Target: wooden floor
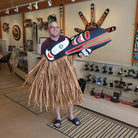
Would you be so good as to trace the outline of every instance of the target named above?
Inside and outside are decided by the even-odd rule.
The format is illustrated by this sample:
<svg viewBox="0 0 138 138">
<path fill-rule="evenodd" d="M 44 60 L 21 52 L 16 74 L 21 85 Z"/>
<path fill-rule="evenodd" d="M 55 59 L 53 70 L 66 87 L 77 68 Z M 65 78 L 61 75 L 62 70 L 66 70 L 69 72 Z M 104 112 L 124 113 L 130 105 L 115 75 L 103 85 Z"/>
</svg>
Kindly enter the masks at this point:
<svg viewBox="0 0 138 138">
<path fill-rule="evenodd" d="M 6 97 L 3 95 L 6 93 L 14 92 L 16 90 L 20 90 L 24 81 L 16 75 L 14 73 L 10 73 L 8 69 L 7 65 L 3 65 L 0 71 L 0 138 L 56 138 L 66 138 L 66 136 L 54 130 L 47 126 L 47 124 L 56 118 L 56 116 L 55 112 L 46 112 L 40 115 L 36 115 L 24 108 L 18 104 L 17 104 Z M 122 123 L 107 117 L 103 116 L 91 111 L 89 111 L 90 113 L 95 114 L 110 120 L 115 121 L 124 125 L 130 128 L 137 130 L 137 128 Z M 63 113 L 62 114 L 66 113 L 68 111 L 66 110 L 61 112 Z"/>
<path fill-rule="evenodd" d="M 20 78 L 14 74 L 12 70 L 12 72 L 10 72 L 8 67 L 6 63 L 1 63 L 0 76 L 0 89 L 9 88 L 19 86 L 23 83 L 23 80 L 22 79 L 18 79 Z"/>
<path fill-rule="evenodd" d="M 13 73 L 10 73 L 6 64 L 4 65 L 2 65 L 2 67 L 0 71 L 0 138 L 56 138 L 54 137 L 61 138 L 65 138 L 66 136 L 54 130 L 47 126 L 47 124 L 56 118 L 56 116 L 55 112 L 46 112 L 40 115 L 36 115 L 31 112 L 23 107 L 4 96 L 4 94 L 16 91 L 21 89 L 24 82 L 22 79 Z"/>
</svg>

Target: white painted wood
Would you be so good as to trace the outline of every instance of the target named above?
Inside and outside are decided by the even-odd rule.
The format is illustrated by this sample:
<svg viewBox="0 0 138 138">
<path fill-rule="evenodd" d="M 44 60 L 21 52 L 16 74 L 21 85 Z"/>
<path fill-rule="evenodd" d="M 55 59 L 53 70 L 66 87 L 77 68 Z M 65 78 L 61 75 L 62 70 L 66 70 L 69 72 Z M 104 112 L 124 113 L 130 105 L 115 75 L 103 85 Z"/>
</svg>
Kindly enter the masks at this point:
<svg viewBox="0 0 138 138">
<path fill-rule="evenodd" d="M 121 104 L 119 103 L 115 103 L 108 101 L 107 101 L 104 99 L 97 99 L 92 96 L 86 95 L 85 94 L 85 98 L 83 103 L 79 105 L 81 106 L 94 111 L 105 115 L 118 120 L 134 126 L 137 127 L 138 127 L 138 109 L 130 106 L 128 105 Z"/>
<path fill-rule="evenodd" d="M 21 77 L 21 78 L 25 80 L 27 75 L 27 74 L 20 69 L 16 67 L 14 67 L 14 73 Z"/>
</svg>

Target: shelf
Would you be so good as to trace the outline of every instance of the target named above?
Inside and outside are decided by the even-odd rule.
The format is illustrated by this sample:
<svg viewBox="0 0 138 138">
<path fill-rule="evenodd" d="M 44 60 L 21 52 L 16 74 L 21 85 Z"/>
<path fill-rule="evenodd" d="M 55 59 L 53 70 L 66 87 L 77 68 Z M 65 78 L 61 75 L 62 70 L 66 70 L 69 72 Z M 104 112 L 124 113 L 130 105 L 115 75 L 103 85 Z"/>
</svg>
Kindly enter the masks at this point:
<svg viewBox="0 0 138 138">
<path fill-rule="evenodd" d="M 23 51 L 17 48 L 14 48 L 13 53 L 13 58 L 14 72 L 18 75 L 25 80 L 26 76 L 31 69 L 41 60 L 37 58 L 40 57 L 40 54 L 36 53 L 35 51 L 29 52 Z"/>
<path fill-rule="evenodd" d="M 133 100 L 131 100 L 135 97 L 138 97 L 138 92 L 134 92 L 133 88 L 132 91 L 124 91 L 123 89 L 115 88 L 110 88 L 109 86 L 105 86 L 99 85 L 89 82 L 88 84 L 87 82 L 87 88 L 88 86 L 90 90 L 87 92 L 90 92 L 92 88 L 96 88 L 93 90 L 98 93 L 100 93 L 103 89 L 103 93 L 106 94 L 113 96 L 113 92 L 121 92 L 121 96 L 120 99 L 123 100 L 127 100 L 129 102 L 133 102 Z"/>
<path fill-rule="evenodd" d="M 104 99 L 96 99 L 95 97 L 91 96 L 90 96 L 87 94 L 85 94 L 84 102 L 81 104 L 79 105 L 81 106 L 94 111 L 105 115 L 110 117 L 121 121 L 134 126 L 137 127 L 138 127 L 138 109 L 130 106 L 128 105 L 126 105 L 118 103 L 112 103 L 114 102 L 107 101 Z"/>
<path fill-rule="evenodd" d="M 18 68 L 20 70 L 21 70 L 25 73 L 27 74 L 28 72 L 28 61 L 27 52 L 25 51 L 23 51 L 17 48 L 14 48 L 13 51 L 13 64 L 15 69 L 15 67 Z"/>
<path fill-rule="evenodd" d="M 102 90 L 104 94 L 108 95 L 113 96 L 114 92 L 120 93 L 121 90 L 121 95 L 119 98 L 120 101 L 124 101 L 131 102 L 133 105 L 134 100 L 137 100 L 138 98 L 138 92 L 134 92 L 135 87 L 138 86 L 138 79 L 135 79 L 131 77 L 126 77 L 124 76 L 128 73 L 126 72 L 124 72 L 124 70 L 133 69 L 137 72 L 138 68 L 136 68 L 129 66 L 112 65 L 112 64 L 99 63 L 90 61 L 84 61 L 76 60 L 75 63 L 77 75 L 78 79 L 82 78 L 85 80 L 91 79 L 91 81 L 90 81 L 86 83 L 85 92 L 85 98 L 83 103 L 79 105 L 81 106 L 94 111 L 110 117 L 121 121 L 134 126 L 137 127 L 138 127 L 138 108 L 132 107 L 132 106 L 119 103 L 114 103 L 110 101 L 108 101 L 104 99 L 98 99 L 93 96 L 91 96 L 89 92 L 95 87 L 94 92 L 99 93 L 101 93 Z M 131 83 L 133 83 L 134 84 L 127 87 L 129 88 L 133 89 L 130 91 L 125 91 L 119 88 L 115 88 L 120 84 L 114 82 L 116 81 L 116 80 L 122 83 L 125 82 L 123 86 L 123 89 L 126 88 L 126 84 Z M 89 70 L 90 69 L 90 65 L 94 64 L 94 70 L 98 67 L 100 71 L 98 72 L 87 70 L 85 70 L 86 66 L 87 68 L 86 63 L 90 63 L 88 65 Z M 103 68 L 105 65 L 107 68 L 108 73 L 109 71 L 109 67 L 113 67 L 113 74 L 103 73 L 102 74 Z M 98 83 L 93 83 L 92 82 L 92 77 L 95 76 L 97 82 L 101 83 L 99 86 Z M 103 86 L 103 82 L 104 78 L 106 78 L 107 84 L 107 86 Z M 121 69 L 122 68 L 123 68 L 123 72 L 121 75 L 118 75 L 118 73 Z M 113 83 L 113 87 L 110 87 L 110 82 L 112 81 Z M 103 79 L 97 79 L 97 76 L 101 77 Z M 134 74 L 133 74 L 134 76 L 136 75 Z"/>
</svg>

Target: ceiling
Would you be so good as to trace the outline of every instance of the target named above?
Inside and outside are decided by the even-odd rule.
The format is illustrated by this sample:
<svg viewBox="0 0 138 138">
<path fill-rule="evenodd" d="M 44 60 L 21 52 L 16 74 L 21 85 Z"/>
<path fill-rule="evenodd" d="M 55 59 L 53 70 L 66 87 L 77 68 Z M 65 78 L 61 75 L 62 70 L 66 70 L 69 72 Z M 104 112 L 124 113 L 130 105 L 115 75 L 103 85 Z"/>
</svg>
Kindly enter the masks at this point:
<svg viewBox="0 0 138 138">
<path fill-rule="evenodd" d="M 71 0 L 0 0 L 0 17 L 9 14 L 9 15 L 18 13 L 30 11 L 31 10 L 28 7 L 30 3 L 33 4 L 31 3 L 35 4 L 35 2 L 38 2 L 38 5 L 39 9 L 42 9 L 50 7 L 49 4 L 50 2 L 52 5 L 53 6 L 59 6 L 61 4 L 66 4 L 74 2 L 84 1 L 82 0 L 73 0 L 75 1 Z M 32 12 L 33 10 L 37 10 L 38 9 L 34 6 L 36 5 L 32 6 L 31 5 L 32 9 L 31 8 Z M 17 6 L 18 6 L 16 10 L 15 7 Z"/>
<path fill-rule="evenodd" d="M 8 8 L 13 7 L 20 5 L 22 5 L 28 3 L 35 2 L 36 1 L 40 1 L 38 0 L 0 0 L 0 10 L 3 10 Z"/>
</svg>

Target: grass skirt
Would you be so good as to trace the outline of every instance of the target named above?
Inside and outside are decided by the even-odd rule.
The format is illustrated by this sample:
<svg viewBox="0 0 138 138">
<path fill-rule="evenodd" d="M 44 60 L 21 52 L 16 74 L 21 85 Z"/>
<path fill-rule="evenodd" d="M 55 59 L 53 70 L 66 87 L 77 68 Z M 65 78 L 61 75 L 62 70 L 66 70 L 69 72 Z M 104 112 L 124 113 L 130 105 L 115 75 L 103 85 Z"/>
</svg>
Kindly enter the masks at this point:
<svg viewBox="0 0 138 138">
<path fill-rule="evenodd" d="M 83 96 L 82 92 L 78 83 L 78 80 L 76 74 L 74 63 L 74 57 L 72 56 L 65 56 L 61 58 L 51 62 L 48 61 L 45 57 L 41 59 L 39 63 L 29 72 L 27 78 L 25 82 L 25 85 L 27 85 L 30 87 L 29 102 L 31 98 L 32 99 L 34 100 L 35 105 L 39 105 L 41 110 L 42 110 L 43 103 L 48 111 L 48 109 L 55 110 L 56 105 L 60 105 L 62 109 L 69 104 L 76 105 L 82 102 Z"/>
</svg>

